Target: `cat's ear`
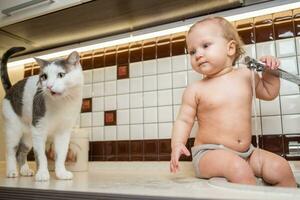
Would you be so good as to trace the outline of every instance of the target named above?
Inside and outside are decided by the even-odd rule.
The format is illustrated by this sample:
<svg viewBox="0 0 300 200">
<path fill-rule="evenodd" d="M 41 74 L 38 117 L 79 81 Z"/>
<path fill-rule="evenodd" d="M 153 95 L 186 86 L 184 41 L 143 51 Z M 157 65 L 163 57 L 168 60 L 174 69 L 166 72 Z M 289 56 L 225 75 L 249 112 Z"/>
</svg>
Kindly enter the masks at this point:
<svg viewBox="0 0 300 200">
<path fill-rule="evenodd" d="M 79 53 L 77 51 L 73 51 L 68 57 L 67 59 L 66 59 L 68 63 L 72 65 L 77 65 L 75 64 L 79 63 L 80 59 Z"/>
<path fill-rule="evenodd" d="M 40 67 L 43 68 L 49 64 L 50 63 L 46 60 L 45 60 L 38 58 L 34 57 L 34 58 Z"/>
</svg>

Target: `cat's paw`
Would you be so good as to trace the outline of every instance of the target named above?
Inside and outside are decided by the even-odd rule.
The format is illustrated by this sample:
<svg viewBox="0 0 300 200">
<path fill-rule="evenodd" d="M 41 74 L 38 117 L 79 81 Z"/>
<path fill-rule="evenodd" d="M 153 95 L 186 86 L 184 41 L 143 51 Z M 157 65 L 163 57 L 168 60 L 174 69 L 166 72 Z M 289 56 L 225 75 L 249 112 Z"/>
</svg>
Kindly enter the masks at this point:
<svg viewBox="0 0 300 200">
<path fill-rule="evenodd" d="M 69 180 L 73 178 L 73 173 L 69 171 L 65 170 L 58 170 L 60 171 L 56 171 L 56 176 L 58 179 Z"/>
<path fill-rule="evenodd" d="M 13 178 L 18 177 L 18 171 L 16 170 L 8 170 L 7 173 L 7 177 L 9 178 Z"/>
<path fill-rule="evenodd" d="M 47 170 L 38 170 L 35 176 L 35 180 L 38 181 L 48 181 L 50 177 L 49 171 Z"/>
<path fill-rule="evenodd" d="M 34 174 L 33 170 L 32 170 L 27 166 L 29 165 L 25 166 L 22 166 L 20 170 L 20 175 L 23 176 L 33 176 Z"/>
</svg>

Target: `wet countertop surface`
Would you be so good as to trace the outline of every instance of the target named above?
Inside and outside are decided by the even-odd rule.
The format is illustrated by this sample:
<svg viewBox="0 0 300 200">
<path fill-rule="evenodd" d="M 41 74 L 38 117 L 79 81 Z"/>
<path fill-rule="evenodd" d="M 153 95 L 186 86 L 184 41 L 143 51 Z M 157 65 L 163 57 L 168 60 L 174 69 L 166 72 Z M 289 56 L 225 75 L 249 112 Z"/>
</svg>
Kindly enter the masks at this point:
<svg viewBox="0 0 300 200">
<path fill-rule="evenodd" d="M 249 186 L 229 183 L 221 178 L 216 178 L 208 180 L 195 178 L 193 172 L 191 162 L 181 162 L 181 169 L 179 173 L 173 175 L 169 171 L 169 162 L 90 162 L 88 172 L 74 172 L 74 176 L 73 180 L 57 180 L 53 172 L 50 173 L 51 177 L 49 182 L 35 182 L 33 177 L 6 178 L 5 173 L 5 162 L 0 163 L 0 187 L 47 190 L 86 192 L 108 194 L 135 195 L 149 197 L 188 198 L 211 199 L 278 199 L 300 199 L 300 189 L 281 188 L 266 186 Z M 300 180 L 300 165 L 298 162 L 291 163 L 298 181 Z M 29 163 L 33 166 L 35 164 Z"/>
</svg>

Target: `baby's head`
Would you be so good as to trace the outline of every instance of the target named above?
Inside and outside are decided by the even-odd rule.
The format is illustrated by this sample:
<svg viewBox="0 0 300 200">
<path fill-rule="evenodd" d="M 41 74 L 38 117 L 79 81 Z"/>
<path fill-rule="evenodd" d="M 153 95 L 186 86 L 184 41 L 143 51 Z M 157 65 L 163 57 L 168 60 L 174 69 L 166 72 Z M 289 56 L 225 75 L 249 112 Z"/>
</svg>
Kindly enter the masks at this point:
<svg viewBox="0 0 300 200">
<path fill-rule="evenodd" d="M 220 33 L 224 39 L 228 41 L 228 42 L 233 41 L 233 42 L 235 46 L 235 52 L 233 56 L 233 60 L 232 65 L 234 65 L 239 58 L 244 54 L 244 51 L 242 47 L 243 45 L 243 43 L 238 34 L 234 26 L 228 21 L 225 18 L 221 17 L 207 17 L 209 18 L 205 18 L 197 22 L 192 26 L 190 28 L 187 34 L 187 38 L 192 31 L 193 33 L 193 30 L 199 28 L 200 26 L 198 25 L 202 25 L 205 24 L 205 28 L 209 28 L 210 26 L 208 25 L 213 24 L 214 24 L 218 26 L 221 33 Z"/>
</svg>

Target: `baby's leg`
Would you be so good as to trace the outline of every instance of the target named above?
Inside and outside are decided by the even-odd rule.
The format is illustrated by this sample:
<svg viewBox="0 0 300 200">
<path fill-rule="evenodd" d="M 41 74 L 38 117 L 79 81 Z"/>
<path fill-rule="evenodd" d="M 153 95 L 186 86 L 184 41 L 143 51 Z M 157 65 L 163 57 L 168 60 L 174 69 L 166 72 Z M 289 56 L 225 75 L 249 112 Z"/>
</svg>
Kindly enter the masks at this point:
<svg viewBox="0 0 300 200">
<path fill-rule="evenodd" d="M 270 152 L 260 149 L 255 149 L 248 161 L 254 172 L 257 177 L 261 177 L 265 180 L 264 181 L 272 185 L 278 186 L 291 187 L 296 187 L 296 182 L 291 169 L 288 163 L 285 159 L 280 156 Z"/>
<path fill-rule="evenodd" d="M 206 152 L 200 160 L 199 164 L 201 176 L 203 178 L 221 177 L 225 177 L 229 181 L 235 183 L 245 184 L 249 184 L 256 185 L 256 180 L 254 174 L 251 168 L 247 162 L 243 159 L 237 155 L 231 152 L 224 150 L 211 150 Z"/>
</svg>

